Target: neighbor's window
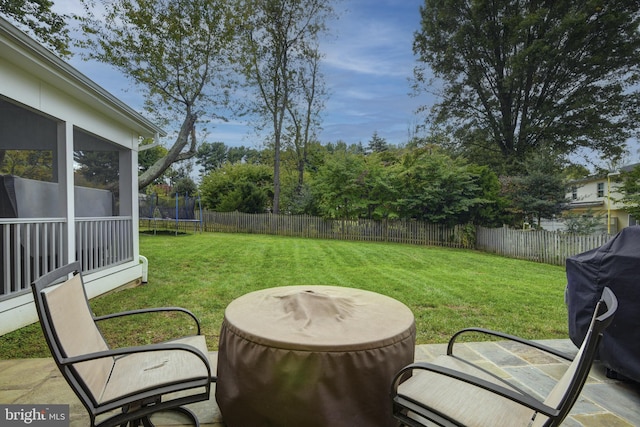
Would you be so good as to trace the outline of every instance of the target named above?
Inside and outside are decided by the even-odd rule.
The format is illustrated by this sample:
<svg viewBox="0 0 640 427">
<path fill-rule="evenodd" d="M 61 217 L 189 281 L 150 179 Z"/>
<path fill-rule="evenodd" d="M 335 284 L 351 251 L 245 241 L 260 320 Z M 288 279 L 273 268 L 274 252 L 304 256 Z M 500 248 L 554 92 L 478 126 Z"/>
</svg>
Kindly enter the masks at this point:
<svg viewBox="0 0 640 427">
<path fill-rule="evenodd" d="M 578 196 L 577 191 L 577 186 L 573 186 L 571 189 L 572 195 L 572 200 L 577 200 Z"/>
<path fill-rule="evenodd" d="M 603 182 L 597 184 L 597 197 L 604 197 L 605 193 L 605 185 Z"/>
</svg>

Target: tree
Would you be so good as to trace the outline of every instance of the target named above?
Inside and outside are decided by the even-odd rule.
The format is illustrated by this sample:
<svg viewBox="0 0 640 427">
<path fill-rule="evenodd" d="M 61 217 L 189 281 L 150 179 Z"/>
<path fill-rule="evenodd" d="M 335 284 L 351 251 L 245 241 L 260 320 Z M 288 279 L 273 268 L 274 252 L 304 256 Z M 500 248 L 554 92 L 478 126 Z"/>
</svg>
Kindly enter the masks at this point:
<svg viewBox="0 0 640 427">
<path fill-rule="evenodd" d="M 160 159 L 166 156 L 168 151 L 165 147 L 158 145 L 151 148 L 143 149 L 144 145 L 142 145 L 138 153 L 138 173 L 139 175 L 144 173 L 156 163 Z M 163 180 L 168 170 L 165 170 L 165 172 L 153 181 L 153 184 L 160 184 L 164 182 Z"/>
<path fill-rule="evenodd" d="M 321 57 L 316 43 L 303 57 L 296 73 L 297 78 L 292 97 L 292 102 L 287 105 L 287 109 L 291 123 L 289 134 L 296 157 L 296 169 L 298 174 L 296 192 L 301 194 L 304 184 L 304 174 L 313 137 L 316 129 L 319 125 L 319 115 L 323 107 L 325 98 L 327 94 L 319 70 Z"/>
<path fill-rule="evenodd" d="M 143 88 L 146 92 L 146 108 L 150 111 L 163 115 L 165 120 L 170 121 L 176 116 L 181 123 L 175 140 L 165 156 L 158 160 L 139 177 L 139 187 L 143 188 L 158 177 L 175 162 L 194 157 L 198 146 L 196 124 L 206 111 L 216 118 L 215 108 L 227 104 L 228 75 L 230 59 L 229 51 L 233 38 L 234 23 L 232 6 L 236 3 L 222 0 L 102 0 L 106 10 L 104 16 L 95 17 L 92 12 L 93 0 L 82 0 L 88 15 L 83 20 L 83 29 L 87 37 L 78 44 L 85 48 L 84 57 L 112 65 Z"/>
<path fill-rule="evenodd" d="M 421 12 L 421 30 L 415 34 L 414 50 L 422 64 L 415 68 L 416 88 L 430 82 L 426 64 L 442 82 L 441 102 L 434 107 L 434 123 L 446 123 L 457 132 L 458 140 L 466 148 L 499 153 L 503 161 L 513 166 L 535 151 L 544 149 L 562 155 L 573 153 L 582 148 L 588 148 L 609 157 L 618 157 L 625 151 L 622 142 L 637 132 L 640 93 L 638 85 L 640 65 L 640 0 L 587 1 L 519 0 L 426 0 Z"/>
<path fill-rule="evenodd" d="M 623 195 L 623 197 L 615 200 L 623 203 L 626 211 L 636 219 L 640 219 L 640 166 L 636 166 L 630 170 L 623 170 L 620 175 L 614 178 L 615 182 L 617 182 L 617 191 Z"/>
<path fill-rule="evenodd" d="M 318 205 L 324 217 L 346 219 L 356 219 L 365 212 L 362 201 L 364 192 L 363 186 L 366 178 L 367 172 L 364 156 L 345 152 L 336 153 L 328 157 L 324 165 L 320 167 L 314 182 L 313 192 L 318 201 Z"/>
<path fill-rule="evenodd" d="M 74 161 L 78 166 L 74 172 L 82 177 L 87 185 L 97 188 L 108 189 L 118 194 L 119 184 L 119 156 L 117 151 L 74 151 Z"/>
<path fill-rule="evenodd" d="M 19 25 L 24 27 L 38 39 L 48 48 L 63 57 L 70 57 L 69 47 L 70 37 L 66 22 L 67 16 L 58 14 L 52 11 L 53 1 L 47 0 L 0 0 L 0 13 L 15 21 Z"/>
<path fill-rule="evenodd" d="M 499 178 L 489 167 L 471 164 L 467 166 L 467 171 L 476 176 L 475 182 L 480 188 L 479 193 L 475 196 L 481 198 L 479 202 L 470 207 L 467 214 L 460 215 L 460 223 L 470 223 L 487 227 L 501 227 L 503 224 L 511 222 L 507 212 L 508 200 L 500 194 L 501 188 Z"/>
<path fill-rule="evenodd" d="M 227 155 L 228 149 L 225 144 L 221 142 L 207 143 L 205 142 L 200 145 L 196 154 L 196 163 L 201 166 L 200 176 L 205 176 L 210 172 L 219 168 L 227 161 Z"/>
<path fill-rule="evenodd" d="M 386 140 L 378 135 L 377 131 L 374 131 L 371 139 L 368 144 L 367 148 L 369 152 L 378 153 L 387 151 L 390 148 Z"/>
<path fill-rule="evenodd" d="M 14 175 L 26 178 L 44 181 L 49 181 L 53 180 L 53 154 L 51 150 L 0 150 L 0 174 Z"/>
<path fill-rule="evenodd" d="M 173 187 L 171 194 L 173 196 L 192 196 L 196 195 L 198 190 L 197 186 L 193 180 L 193 179 L 188 176 L 178 178 Z"/>
<path fill-rule="evenodd" d="M 282 163 L 283 176 L 282 176 L 280 205 L 281 209 L 289 214 L 298 215 L 303 214 L 317 216 L 321 215 L 318 205 L 318 201 L 313 191 L 315 178 L 320 167 L 324 164 L 328 154 L 325 146 L 316 141 L 311 141 L 304 145 L 304 163 L 300 165 L 300 151 L 294 147 L 288 146 L 283 154 Z M 300 169 L 301 165 L 304 169 L 304 181 L 300 185 Z"/>
<path fill-rule="evenodd" d="M 595 213 L 590 209 L 583 213 L 576 213 L 568 212 L 564 214 L 563 218 L 566 229 L 566 232 L 574 234 L 585 235 L 593 234 L 603 223 L 606 223 L 606 219 L 603 221 L 604 215 Z"/>
<path fill-rule="evenodd" d="M 316 42 L 319 34 L 325 30 L 325 19 L 333 12 L 329 0 L 241 0 L 241 8 L 245 13 L 242 25 L 244 29 L 242 51 L 243 72 L 249 85 L 255 89 L 257 94 L 253 110 L 268 123 L 272 131 L 274 152 L 273 193 L 273 212 L 278 214 L 280 201 L 280 157 L 283 133 L 286 128 L 288 109 L 294 108 L 292 104 L 299 74 L 304 68 L 299 65 L 317 54 Z"/>
<path fill-rule="evenodd" d="M 567 202 L 565 181 L 558 165 L 558 160 L 548 155 L 540 153 L 528 158 L 521 166 L 522 174 L 504 179 L 505 184 L 503 190 L 511 202 L 514 213 L 522 219 L 528 218 L 535 219 L 539 229 L 542 218 L 549 218 L 561 213 L 564 206 Z"/>
<path fill-rule="evenodd" d="M 232 164 L 237 163 L 244 162 L 252 164 L 260 164 L 262 155 L 260 151 L 256 149 L 249 148 L 242 146 L 237 147 L 230 147 L 227 152 L 227 161 Z"/>
<path fill-rule="evenodd" d="M 347 143 L 339 139 L 335 144 L 330 142 L 326 144 L 326 148 L 327 152 L 334 154 L 339 152 L 357 154 L 363 154 L 363 155 L 367 152 L 360 141 L 356 144 L 347 145 Z"/>
<path fill-rule="evenodd" d="M 395 185 L 394 175 L 395 170 L 387 165 L 378 153 L 368 155 L 351 153 L 347 151 L 339 151 L 327 157 L 324 164 L 318 167 L 318 171 L 313 178 L 311 190 L 317 201 L 313 206 L 319 210 L 322 216 L 330 218 L 351 219 L 364 218 L 378 220 L 386 218 L 395 217 L 394 203 L 398 196 L 399 190 Z"/>
<path fill-rule="evenodd" d="M 413 150 L 405 154 L 398 168 L 396 188 L 401 189 L 395 205 L 400 217 L 450 225 L 457 224 L 469 217 L 470 210 L 479 205 L 488 201 L 481 198 L 482 190 L 478 183 L 478 175 L 474 174 L 461 159 L 454 159 L 436 151 L 426 148 Z"/>
<path fill-rule="evenodd" d="M 362 206 L 366 211 L 365 218 L 378 220 L 391 217 L 397 218 L 394 203 L 402 192 L 402 189 L 394 186 L 394 169 L 386 164 L 391 158 L 384 157 L 378 153 L 365 156 L 365 164 L 366 168 L 365 172 L 359 179 L 363 188 L 363 195 Z"/>
<path fill-rule="evenodd" d="M 200 188 L 203 205 L 207 208 L 220 212 L 235 211 L 250 213 L 263 213 L 267 211 L 272 193 L 272 172 L 267 165 L 241 164 L 227 164 L 204 177 Z"/>
</svg>

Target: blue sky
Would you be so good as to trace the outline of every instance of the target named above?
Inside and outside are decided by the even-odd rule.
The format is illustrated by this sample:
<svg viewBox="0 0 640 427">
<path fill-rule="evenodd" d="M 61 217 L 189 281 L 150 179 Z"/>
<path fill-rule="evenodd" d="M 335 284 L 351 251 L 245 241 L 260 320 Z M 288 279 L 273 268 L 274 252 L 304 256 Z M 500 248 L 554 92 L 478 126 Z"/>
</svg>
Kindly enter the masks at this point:
<svg viewBox="0 0 640 427">
<path fill-rule="evenodd" d="M 412 50 L 413 34 L 420 27 L 419 7 L 425 0 L 339 0 L 334 4 L 340 18 L 329 23 L 331 30 L 320 45 L 325 57 L 322 70 L 330 96 L 325 105 L 322 127 L 319 138 L 323 144 L 343 140 L 349 144 L 361 142 L 366 146 L 375 131 L 391 144 L 401 144 L 407 142 L 410 129 L 421 120 L 415 113 L 418 106 L 430 103 L 424 96 L 412 98 L 410 85 L 415 59 Z M 137 110 L 142 111 L 142 97 L 121 74 L 105 64 L 84 61 L 77 55 L 70 61 L 71 65 L 111 93 Z M 229 122 L 208 125 L 207 142 L 221 141 L 230 146 L 242 145 L 260 148 L 261 139 L 245 121 L 231 117 Z M 75 0 L 55 0 L 55 9 L 62 13 L 77 12 L 79 2 Z M 173 141 L 167 140 L 165 146 Z M 170 134 L 173 129 L 166 129 Z"/>
<path fill-rule="evenodd" d="M 416 125 L 415 109 L 427 100 L 410 96 L 410 82 L 416 62 L 412 51 L 413 35 L 420 25 L 419 6 L 425 2 L 421 0 L 351 0 L 341 3 L 345 10 L 335 23 L 333 37 L 325 41 L 323 48 L 326 55 L 325 67 L 326 81 L 332 95 L 327 105 L 322 140 L 335 142 L 338 138 L 352 144 L 361 141 L 366 145 L 374 131 L 390 143 L 395 144 L 407 142 L 409 130 Z"/>
</svg>

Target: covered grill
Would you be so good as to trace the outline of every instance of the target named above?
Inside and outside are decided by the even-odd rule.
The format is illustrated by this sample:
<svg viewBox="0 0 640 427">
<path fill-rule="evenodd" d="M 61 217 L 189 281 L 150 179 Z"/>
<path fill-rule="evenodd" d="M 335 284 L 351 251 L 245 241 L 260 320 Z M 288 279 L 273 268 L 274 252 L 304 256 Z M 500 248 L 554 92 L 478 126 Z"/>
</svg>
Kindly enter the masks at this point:
<svg viewBox="0 0 640 427">
<path fill-rule="evenodd" d="M 566 262 L 567 285 L 566 298 L 568 317 L 569 335 L 575 345 L 580 346 L 586 334 L 591 315 L 604 287 L 609 287 L 617 295 L 619 306 L 616 316 L 609 328 L 605 332 L 599 350 L 599 357 L 607 368 L 610 376 L 619 376 L 640 382 L 640 226 L 632 226 L 624 229 L 608 242 L 600 247 L 569 258 Z"/>
</svg>

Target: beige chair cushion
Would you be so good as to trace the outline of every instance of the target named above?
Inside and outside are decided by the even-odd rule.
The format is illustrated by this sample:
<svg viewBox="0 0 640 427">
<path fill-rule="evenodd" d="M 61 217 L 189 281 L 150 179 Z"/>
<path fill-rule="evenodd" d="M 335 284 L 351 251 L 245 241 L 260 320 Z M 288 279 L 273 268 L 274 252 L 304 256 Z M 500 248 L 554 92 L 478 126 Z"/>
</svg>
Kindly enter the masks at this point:
<svg viewBox="0 0 640 427">
<path fill-rule="evenodd" d="M 454 380 L 446 376 L 422 370 L 414 370 L 413 376 L 399 386 L 398 393 L 424 403 L 427 407 L 436 408 L 446 414 L 456 414 L 456 420 L 462 424 L 471 427 L 506 427 L 529 426 L 534 411 L 495 394 L 463 382 Z M 434 364 L 466 373 L 504 386 L 504 384 L 489 374 L 469 364 L 450 356 L 441 356 L 435 360 Z"/>
<path fill-rule="evenodd" d="M 197 356 L 189 351 L 164 351 L 142 352 L 116 358 L 113 373 L 104 390 L 99 402 L 103 403 L 123 395 L 142 390 L 154 388 L 158 386 L 176 381 L 183 381 L 190 378 L 195 379 L 206 378 L 208 374 L 205 366 Z M 198 334 L 169 342 L 190 345 L 201 351 L 204 355 L 208 356 L 205 337 Z"/>
<path fill-rule="evenodd" d="M 44 292 L 44 299 L 50 311 L 53 330 L 57 337 L 62 350 L 65 356 L 70 357 L 101 351 L 105 351 L 109 349 L 100 332 L 96 326 L 86 300 L 80 275 L 76 275 L 56 287 L 47 288 Z M 93 395 L 94 400 L 98 401 L 111 372 L 114 363 L 113 358 L 105 358 L 92 361 L 85 362 L 74 365 L 78 374 L 86 384 Z"/>
</svg>

